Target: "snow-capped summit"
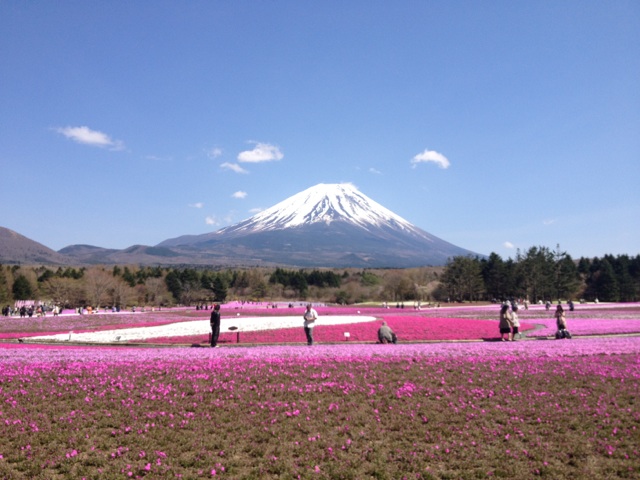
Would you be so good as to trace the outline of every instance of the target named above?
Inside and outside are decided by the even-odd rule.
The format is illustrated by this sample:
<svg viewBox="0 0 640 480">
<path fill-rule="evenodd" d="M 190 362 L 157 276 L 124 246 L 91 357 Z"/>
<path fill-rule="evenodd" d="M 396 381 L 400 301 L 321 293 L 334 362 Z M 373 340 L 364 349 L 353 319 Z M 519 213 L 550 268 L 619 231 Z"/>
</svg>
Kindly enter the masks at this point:
<svg viewBox="0 0 640 480">
<path fill-rule="evenodd" d="M 183 255 L 197 256 L 200 260 L 218 264 L 271 265 L 287 265 L 305 267 L 394 267 L 398 268 L 445 264 L 448 259 L 457 255 L 474 255 L 473 253 L 442 240 L 413 225 L 363 194 L 351 184 L 319 184 L 292 196 L 244 221 L 209 234 L 185 236 L 167 240 L 158 245 Z"/>
<path fill-rule="evenodd" d="M 268 209 L 261 212 L 238 224 L 223 229 L 218 233 L 271 231 L 324 222 L 327 226 L 336 221 L 349 222 L 366 230 L 372 227 L 385 227 L 396 228 L 415 233 L 419 233 L 417 229 L 407 221 L 366 196 L 350 183 L 341 184 L 319 184 L 292 196 Z"/>
</svg>

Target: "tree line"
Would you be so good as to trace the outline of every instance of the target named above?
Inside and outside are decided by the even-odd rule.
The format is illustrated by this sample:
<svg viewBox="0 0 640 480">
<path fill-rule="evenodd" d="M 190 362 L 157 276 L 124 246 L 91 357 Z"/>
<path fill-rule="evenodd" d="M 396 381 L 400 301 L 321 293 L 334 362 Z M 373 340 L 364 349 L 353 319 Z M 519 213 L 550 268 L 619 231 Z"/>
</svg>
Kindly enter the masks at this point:
<svg viewBox="0 0 640 480">
<path fill-rule="evenodd" d="M 6 266 L 0 265 L 0 304 L 7 305 L 19 300 L 36 300 L 67 307 L 90 306 L 97 307 L 113 306 L 121 308 L 149 305 L 165 306 L 178 304 L 193 305 L 225 301 L 231 299 L 250 301 L 303 300 L 308 298 L 330 302 L 350 303 L 356 301 L 366 301 L 375 297 L 376 293 L 369 290 L 381 282 L 374 273 L 362 271 L 335 271 L 327 269 L 295 270 L 281 268 L 227 269 L 156 267 L 115 266 L 111 267 L 99 266 L 76 268 L 71 267 L 65 268 Z"/>
<path fill-rule="evenodd" d="M 554 251 L 544 247 L 532 247 L 524 253 L 518 252 L 514 259 L 504 260 L 494 252 L 486 258 L 470 257 L 454 257 L 445 267 L 436 296 L 462 301 L 493 301 L 517 298 L 528 299 L 532 302 L 547 301 L 562 299 L 583 299 L 587 301 L 626 302 L 638 301 L 640 297 L 640 255 L 633 257 L 626 255 L 596 257 L 591 259 L 582 257 L 576 262 L 558 246 Z"/>
<path fill-rule="evenodd" d="M 443 267 L 428 267 L 404 269 L 308 269 L 266 268 L 228 269 L 118 265 L 110 266 L 63 267 L 0 265 L 0 303 L 3 307 L 19 300 L 36 300 L 65 307 L 91 306 L 95 307 L 116 306 L 122 308 L 145 306 L 193 305 L 234 300 L 261 302 L 299 300 L 309 300 L 343 304 L 371 302 L 441 302 L 496 301 L 515 298 L 526 298 L 533 302 L 562 299 L 637 302 L 640 298 L 640 255 L 633 257 L 626 255 L 573 259 L 559 248 L 532 247 L 525 252 L 518 251 L 515 258 L 502 259 L 496 252 L 486 257 L 454 257 Z"/>
</svg>

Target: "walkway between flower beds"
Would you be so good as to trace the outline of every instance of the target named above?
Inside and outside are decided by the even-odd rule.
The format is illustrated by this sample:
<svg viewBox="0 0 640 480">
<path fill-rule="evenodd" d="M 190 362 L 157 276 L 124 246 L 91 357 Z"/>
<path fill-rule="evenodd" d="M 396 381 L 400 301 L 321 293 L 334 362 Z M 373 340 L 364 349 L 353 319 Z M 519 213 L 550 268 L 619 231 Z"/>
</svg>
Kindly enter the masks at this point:
<svg viewBox="0 0 640 480">
<path fill-rule="evenodd" d="M 76 343 L 110 343 L 152 340 L 158 338 L 176 338 L 197 336 L 201 339 L 208 336 L 210 329 L 209 320 L 198 320 L 147 327 L 142 327 L 79 333 L 71 332 L 61 334 L 34 336 L 24 340 L 31 342 L 67 342 L 72 341 Z M 221 335 L 232 334 L 236 336 L 241 333 L 288 330 L 297 326 L 301 331 L 301 317 L 294 316 L 254 317 L 222 318 L 221 323 Z M 374 322 L 377 318 L 370 316 L 352 316 L 336 315 L 322 317 L 322 326 L 349 325 Z"/>
</svg>

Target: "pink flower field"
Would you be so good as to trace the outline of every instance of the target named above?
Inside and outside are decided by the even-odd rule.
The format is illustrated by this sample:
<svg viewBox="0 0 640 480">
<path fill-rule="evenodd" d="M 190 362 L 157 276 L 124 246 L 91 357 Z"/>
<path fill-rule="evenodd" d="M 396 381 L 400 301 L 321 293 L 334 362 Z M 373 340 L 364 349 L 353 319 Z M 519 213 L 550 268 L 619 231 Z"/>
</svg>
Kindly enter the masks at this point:
<svg viewBox="0 0 640 480">
<path fill-rule="evenodd" d="M 279 476 L 286 478 L 587 478 L 633 478 L 640 474 L 640 415 L 635 405 L 640 377 L 640 341 L 635 337 L 578 339 L 573 341 L 408 344 L 399 346 L 355 344 L 279 347 L 275 346 L 210 349 L 96 348 L 64 346 L 0 348 L 0 419 L 4 431 L 0 439 L 0 478 L 265 478 Z"/>
<path fill-rule="evenodd" d="M 380 320 L 358 324 L 317 327 L 318 346 L 297 345 L 301 329 L 272 330 L 274 344 L 258 346 L 235 345 L 215 349 L 172 346 L 156 347 L 55 345 L 18 343 L 8 337 L 0 352 L 0 478 L 247 478 L 355 479 L 528 478 L 566 479 L 585 478 L 631 479 L 640 477 L 640 411 L 637 407 L 640 381 L 640 336 L 615 336 L 639 323 L 637 306 L 575 311 L 567 319 L 576 336 L 573 340 L 546 340 L 548 312 L 533 309 L 520 315 L 521 322 L 539 328 L 527 332 L 527 340 L 515 342 L 480 341 L 497 336 L 496 306 L 399 312 L 392 309 L 372 314 Z M 124 325 L 209 318 L 206 312 L 175 312 L 75 319 L 71 316 L 43 320 L 42 331 L 82 330 L 81 320 L 88 321 L 87 330 Z M 374 345 L 376 327 L 384 317 L 406 342 L 395 345 Z M 19 319 L 0 324 L 11 327 L 3 333 L 21 334 Z M 349 342 L 343 341 L 344 326 L 353 334 Z"/>
<path fill-rule="evenodd" d="M 366 307 L 316 307 L 321 318 L 315 331 L 318 342 L 345 342 L 344 332 L 349 332 L 351 342 L 374 342 L 380 321 L 386 320 L 398 335 L 401 341 L 490 340 L 498 338 L 497 314 L 499 306 L 494 305 L 460 306 L 452 308 L 435 308 L 422 310 Z M 197 320 L 207 321 L 211 311 L 180 308 L 161 311 L 138 313 L 79 315 L 25 319 L 0 317 L 0 340 L 6 340 L 73 331 L 77 333 L 172 324 Z M 566 312 L 569 330 L 575 335 L 640 334 L 640 304 L 602 305 L 578 305 L 575 312 Z M 528 310 L 520 309 L 521 331 L 529 338 L 544 338 L 553 336 L 556 329 L 552 311 L 547 311 L 541 306 L 534 306 Z M 235 318 L 239 326 L 246 317 L 264 317 L 267 324 L 270 317 L 286 315 L 301 316 L 304 307 L 288 308 L 271 308 L 233 303 L 223 306 L 223 318 Z M 240 343 L 260 344 L 265 343 L 303 343 L 305 338 L 301 327 L 241 332 Z M 322 317 L 335 315 L 375 316 L 378 321 L 348 325 L 322 325 Z M 174 344 L 206 343 L 207 335 L 191 335 L 186 331 L 181 336 L 166 338 L 148 338 L 147 343 Z M 221 333 L 221 343 L 237 343 L 237 333 Z"/>
<path fill-rule="evenodd" d="M 443 318 L 436 318 L 406 315 L 408 316 L 386 316 L 382 317 L 393 329 L 402 341 L 408 342 L 458 340 L 493 339 L 497 337 L 497 325 L 496 321 Z M 377 342 L 377 329 L 381 326 L 381 321 L 374 321 L 347 325 L 317 325 L 314 336 L 317 342 L 327 342 L 332 343 L 345 341 L 358 342 Z M 306 342 L 303 328 L 288 328 L 286 329 L 250 331 L 240 333 L 240 343 L 256 344 L 301 343 Z M 178 342 L 187 343 L 197 343 L 207 341 L 201 336 L 194 336 L 148 339 L 148 343 L 158 343 L 169 344 Z M 238 333 L 221 333 L 220 343 L 225 344 L 237 343 Z M 522 331 L 534 329 L 534 325 L 522 324 Z M 347 341 L 345 337 L 345 332 L 350 333 Z"/>
</svg>

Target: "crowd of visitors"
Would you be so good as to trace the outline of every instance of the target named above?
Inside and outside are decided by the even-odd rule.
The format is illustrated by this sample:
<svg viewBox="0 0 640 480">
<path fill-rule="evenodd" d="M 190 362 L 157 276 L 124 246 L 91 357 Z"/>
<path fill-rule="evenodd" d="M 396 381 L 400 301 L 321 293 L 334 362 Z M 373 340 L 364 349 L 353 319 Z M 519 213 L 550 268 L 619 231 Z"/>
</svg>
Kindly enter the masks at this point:
<svg viewBox="0 0 640 480">
<path fill-rule="evenodd" d="M 518 317 L 518 306 L 517 302 L 506 301 L 502 303 L 499 315 L 499 331 L 501 341 L 514 341 L 522 337 L 519 331 L 520 324 Z M 554 316 L 556 319 L 557 331 L 555 335 L 555 339 L 572 338 L 570 333 L 567 328 L 566 316 L 563 307 L 559 301 Z M 573 302 L 570 299 L 567 304 L 571 312 L 575 307 Z M 545 304 L 546 311 L 550 310 L 551 303 L 548 300 Z M 525 308 L 528 308 L 528 301 L 525 301 Z"/>
<path fill-rule="evenodd" d="M 23 303 L 13 306 L 7 305 L 1 309 L 2 316 L 18 316 L 21 318 L 44 317 L 47 315 L 47 311 L 52 312 L 56 317 L 59 311 L 57 306 L 49 307 L 43 304 L 30 303 L 30 304 Z"/>
</svg>

